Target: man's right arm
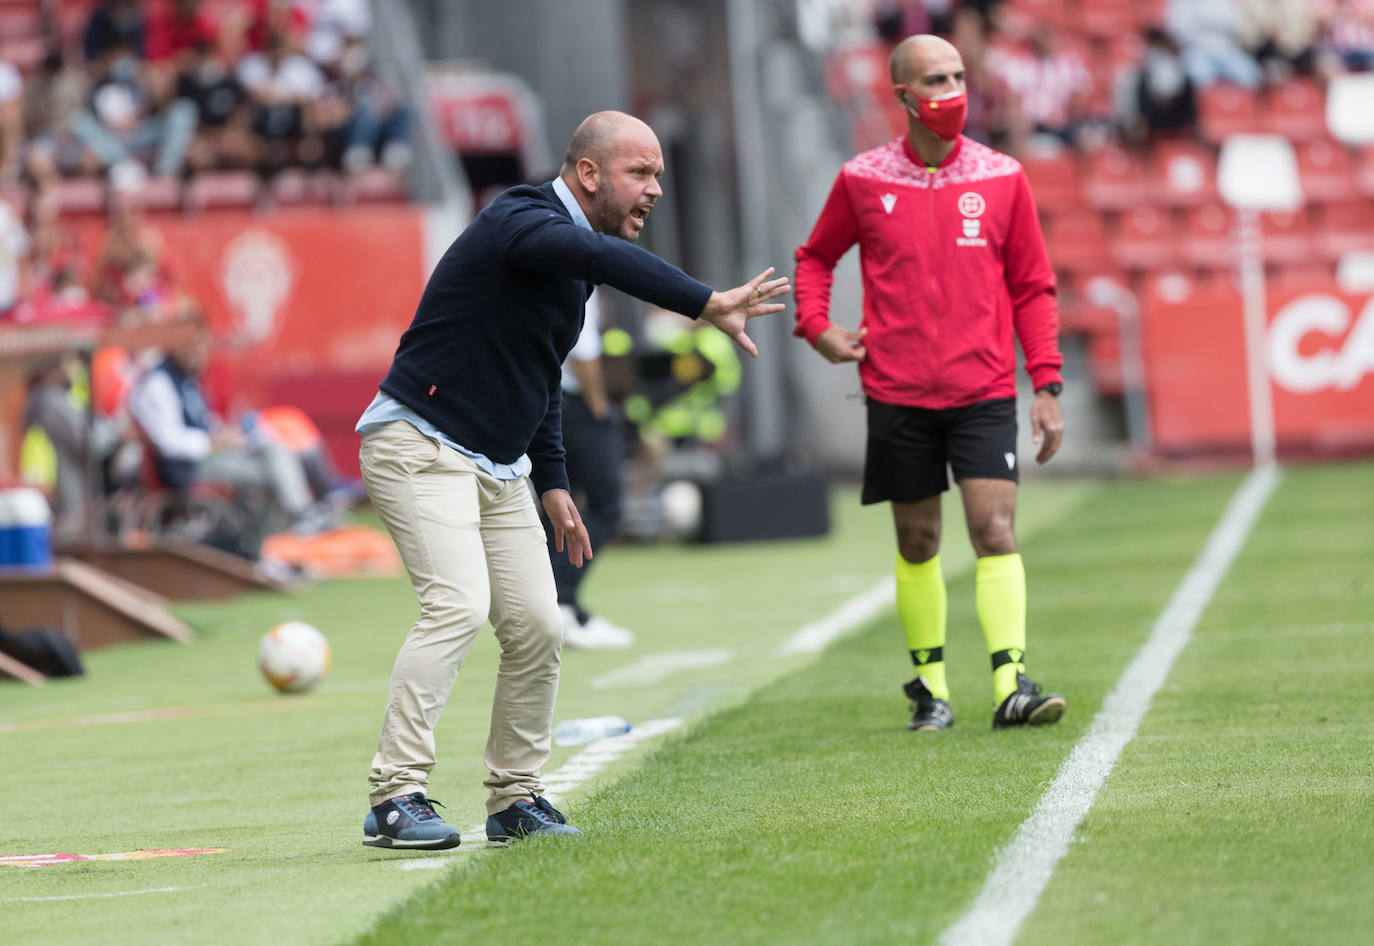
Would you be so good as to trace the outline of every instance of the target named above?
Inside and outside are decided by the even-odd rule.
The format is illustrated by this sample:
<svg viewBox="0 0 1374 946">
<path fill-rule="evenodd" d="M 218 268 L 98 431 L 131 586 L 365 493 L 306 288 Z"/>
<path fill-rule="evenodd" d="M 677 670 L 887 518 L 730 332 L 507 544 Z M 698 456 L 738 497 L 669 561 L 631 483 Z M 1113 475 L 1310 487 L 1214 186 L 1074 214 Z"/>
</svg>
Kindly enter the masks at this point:
<svg viewBox="0 0 1374 946">
<path fill-rule="evenodd" d="M 797 324 L 793 333 L 814 346 L 818 337 L 831 325 L 828 315 L 834 268 L 838 261 L 858 240 L 858 222 L 852 206 L 842 171 L 837 178 L 809 238 L 795 253 L 796 266 L 795 287 Z"/>
</svg>

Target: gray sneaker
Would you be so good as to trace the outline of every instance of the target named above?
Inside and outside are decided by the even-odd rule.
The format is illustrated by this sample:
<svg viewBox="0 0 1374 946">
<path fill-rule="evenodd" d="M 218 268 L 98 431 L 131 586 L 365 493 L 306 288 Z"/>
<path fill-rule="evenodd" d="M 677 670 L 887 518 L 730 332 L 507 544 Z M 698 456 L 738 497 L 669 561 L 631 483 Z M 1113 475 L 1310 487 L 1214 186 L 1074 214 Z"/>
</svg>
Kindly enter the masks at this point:
<svg viewBox="0 0 1374 946">
<path fill-rule="evenodd" d="M 506 809 L 487 818 L 485 828 L 489 843 L 503 844 L 523 838 L 539 835 L 564 836 L 581 835 L 579 830 L 567 824 L 563 815 L 543 798 L 537 797 L 532 801 L 521 799 Z"/>
<path fill-rule="evenodd" d="M 459 846 L 461 838 L 458 830 L 447 824 L 433 809 L 432 805 L 442 805 L 437 801 L 426 799 L 423 793 L 417 792 L 390 799 L 372 808 L 365 817 L 363 845 L 386 848 L 430 850 L 447 849 Z"/>
</svg>

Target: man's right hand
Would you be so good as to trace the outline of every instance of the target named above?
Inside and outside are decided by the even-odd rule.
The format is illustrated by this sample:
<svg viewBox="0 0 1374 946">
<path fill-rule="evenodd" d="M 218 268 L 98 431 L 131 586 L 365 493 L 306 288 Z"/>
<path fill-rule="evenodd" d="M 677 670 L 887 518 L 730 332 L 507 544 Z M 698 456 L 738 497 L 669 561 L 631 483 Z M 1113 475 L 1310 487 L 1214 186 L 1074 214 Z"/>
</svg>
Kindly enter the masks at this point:
<svg viewBox="0 0 1374 946">
<path fill-rule="evenodd" d="M 866 357 L 867 352 L 862 340 L 867 333 L 867 328 L 862 328 L 855 332 L 836 325 L 831 325 L 817 337 L 814 348 L 831 363 L 840 363 L 852 361 L 863 361 Z"/>
</svg>

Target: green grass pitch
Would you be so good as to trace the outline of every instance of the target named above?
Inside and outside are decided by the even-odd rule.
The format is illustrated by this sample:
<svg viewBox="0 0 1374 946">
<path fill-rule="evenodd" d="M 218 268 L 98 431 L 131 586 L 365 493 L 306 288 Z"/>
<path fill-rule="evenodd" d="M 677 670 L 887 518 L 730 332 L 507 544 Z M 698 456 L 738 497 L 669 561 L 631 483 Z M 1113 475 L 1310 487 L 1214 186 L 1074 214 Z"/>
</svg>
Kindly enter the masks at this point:
<svg viewBox="0 0 1374 946">
<path fill-rule="evenodd" d="M 466 834 L 482 821 L 481 763 L 497 646 L 486 634 L 470 654 L 439 729 L 440 762 L 431 789 L 466 839 L 456 852 L 396 854 L 360 846 L 366 780 L 390 664 L 417 607 L 405 579 L 331 582 L 294 596 L 263 595 L 177 609 L 199 632 L 192 646 L 146 642 L 87 655 L 88 677 L 38 688 L 0 684 L 1 855 L 110 854 L 150 849 L 225 849 L 197 856 L 0 867 L 0 937 L 6 944 L 388 944 L 446 942 L 789 944 L 934 943 L 971 902 L 1000 850 L 1032 810 L 1195 560 L 1241 478 L 1230 474 L 1113 482 L 1031 481 L 1023 491 L 1018 529 L 1029 578 L 1031 674 L 1071 699 L 1063 723 L 1040 731 L 992 732 L 988 663 L 974 613 L 970 558 L 956 499 L 948 507 L 944 556 L 950 588 L 949 673 L 957 725 L 945 734 L 908 734 L 900 684 L 911 675 L 899 628 L 889 609 L 817 655 L 783 656 L 778 648 L 793 632 L 890 576 L 894 544 L 886 510 L 837 492 L 834 534 L 820 540 L 727 547 L 609 548 L 587 583 L 588 602 L 639 634 L 630 652 L 567 652 L 557 719 L 616 713 L 636 723 L 674 718 L 682 725 L 617 757 L 561 802 L 585 838 L 492 851 Z M 1374 709 L 1367 680 L 1374 641 L 1374 463 L 1286 468 L 1276 491 L 1017 936 L 1017 943 L 1356 944 L 1374 937 Z M 287 618 L 312 622 L 331 638 L 335 665 L 321 689 L 297 698 L 273 695 L 253 666 L 258 636 Z M 711 655 L 652 680 L 613 671 L 683 651 Z M 580 750 L 557 747 L 547 771 L 555 772 Z"/>
</svg>

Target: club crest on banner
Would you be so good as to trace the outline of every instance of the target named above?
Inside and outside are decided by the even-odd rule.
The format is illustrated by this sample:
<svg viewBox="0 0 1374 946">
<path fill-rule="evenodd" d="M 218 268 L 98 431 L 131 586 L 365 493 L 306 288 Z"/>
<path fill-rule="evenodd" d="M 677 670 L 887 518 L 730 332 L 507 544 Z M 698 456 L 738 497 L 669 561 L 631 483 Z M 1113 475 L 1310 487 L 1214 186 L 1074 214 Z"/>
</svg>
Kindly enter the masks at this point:
<svg viewBox="0 0 1374 946">
<path fill-rule="evenodd" d="M 225 246 L 221 260 L 220 281 L 224 294 L 232 309 L 238 331 L 247 342 L 259 342 L 272 338 L 276 331 L 285 305 L 296 282 L 296 264 L 288 243 L 272 232 L 259 229 L 250 229 L 237 236 Z"/>
</svg>

